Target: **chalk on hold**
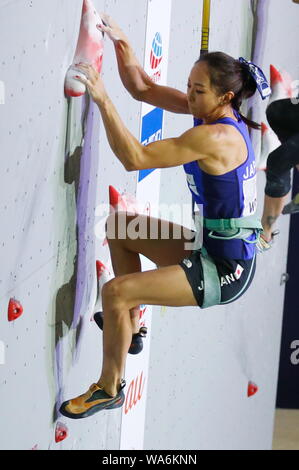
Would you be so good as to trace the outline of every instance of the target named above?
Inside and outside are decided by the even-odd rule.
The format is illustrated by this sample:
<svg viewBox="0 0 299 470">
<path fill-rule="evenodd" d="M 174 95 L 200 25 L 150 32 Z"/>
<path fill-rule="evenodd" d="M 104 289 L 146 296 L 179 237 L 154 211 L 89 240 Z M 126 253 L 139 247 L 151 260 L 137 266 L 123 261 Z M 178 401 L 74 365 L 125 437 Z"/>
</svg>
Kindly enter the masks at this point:
<svg viewBox="0 0 299 470">
<path fill-rule="evenodd" d="M 87 63 L 91 65 L 100 73 L 102 65 L 103 53 L 103 35 L 97 28 L 96 24 L 102 24 L 101 17 L 95 9 L 91 0 L 84 0 L 83 3 L 82 14 L 79 37 L 73 63 L 68 69 L 65 80 L 65 95 L 67 96 L 76 97 L 81 96 L 85 93 L 86 89 L 85 85 L 74 78 L 76 74 L 82 78 L 86 78 L 84 74 L 80 71 L 76 70 L 75 64 L 81 63 Z"/>
<path fill-rule="evenodd" d="M 20 317 L 21 316 L 23 312 L 23 308 L 20 302 L 13 298 L 11 298 L 9 302 L 8 309 L 8 321 L 13 321 Z"/>
<path fill-rule="evenodd" d="M 258 388 L 258 386 L 254 383 L 250 381 L 249 380 L 247 394 L 248 397 L 253 396 L 256 392 L 257 394 Z"/>
<path fill-rule="evenodd" d="M 56 424 L 55 433 L 55 442 L 57 443 L 62 441 L 68 437 L 68 433 L 69 433 L 67 426 L 63 423 L 58 421 Z"/>
</svg>

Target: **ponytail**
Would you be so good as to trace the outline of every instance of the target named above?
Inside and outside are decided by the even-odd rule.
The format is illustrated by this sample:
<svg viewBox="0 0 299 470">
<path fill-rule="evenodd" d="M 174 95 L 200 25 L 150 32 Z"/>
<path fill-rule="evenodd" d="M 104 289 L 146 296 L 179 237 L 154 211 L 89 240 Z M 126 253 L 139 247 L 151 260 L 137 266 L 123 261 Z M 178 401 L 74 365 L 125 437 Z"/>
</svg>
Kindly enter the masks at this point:
<svg viewBox="0 0 299 470">
<path fill-rule="evenodd" d="M 231 102 L 233 109 L 237 111 L 241 118 L 245 123 L 248 127 L 256 129 L 256 130 L 260 130 L 261 129 L 261 125 L 245 116 L 240 112 L 240 108 L 242 104 L 242 100 L 240 97 L 236 97 L 236 95 L 232 100 Z"/>
</svg>

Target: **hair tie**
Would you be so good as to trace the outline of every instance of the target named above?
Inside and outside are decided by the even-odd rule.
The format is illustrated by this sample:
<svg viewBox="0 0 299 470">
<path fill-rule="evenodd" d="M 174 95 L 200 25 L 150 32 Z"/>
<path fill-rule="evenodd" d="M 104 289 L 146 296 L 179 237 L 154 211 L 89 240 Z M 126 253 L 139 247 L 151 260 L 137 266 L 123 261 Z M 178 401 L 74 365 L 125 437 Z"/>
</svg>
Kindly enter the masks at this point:
<svg viewBox="0 0 299 470">
<path fill-rule="evenodd" d="M 246 66 L 247 69 L 250 74 L 253 78 L 257 86 L 257 88 L 263 100 L 269 96 L 270 96 L 272 92 L 267 80 L 263 72 L 260 67 L 259 67 L 250 61 L 248 61 L 242 57 L 239 57 L 239 62 Z"/>
</svg>

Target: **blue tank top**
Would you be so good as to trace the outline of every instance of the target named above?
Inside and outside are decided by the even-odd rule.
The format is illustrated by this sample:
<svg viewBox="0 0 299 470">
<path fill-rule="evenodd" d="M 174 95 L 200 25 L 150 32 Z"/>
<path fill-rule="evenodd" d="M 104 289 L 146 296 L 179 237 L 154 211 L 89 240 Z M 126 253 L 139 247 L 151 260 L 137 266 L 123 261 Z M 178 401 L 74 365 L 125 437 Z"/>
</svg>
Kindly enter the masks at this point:
<svg viewBox="0 0 299 470">
<path fill-rule="evenodd" d="M 257 203 L 256 178 L 256 172 L 255 157 L 252 145 L 246 125 L 237 112 L 234 112 L 237 121 L 230 118 L 221 118 L 210 125 L 221 123 L 234 126 L 242 135 L 246 143 L 248 152 L 246 161 L 235 169 L 222 175 L 211 175 L 203 171 L 199 166 L 197 160 L 184 165 L 184 169 L 186 173 L 188 186 L 196 203 L 203 206 L 203 216 L 211 219 L 224 218 L 237 218 L 254 215 Z M 208 230 L 204 228 L 203 237 L 203 243 L 208 252 L 213 256 L 222 258 L 239 259 L 251 259 L 255 253 L 255 244 L 247 243 L 241 239 L 225 240 L 211 239 L 208 235 Z M 194 126 L 201 125 L 202 121 L 194 117 Z M 254 240 L 256 235 L 252 234 L 247 240 Z"/>
</svg>

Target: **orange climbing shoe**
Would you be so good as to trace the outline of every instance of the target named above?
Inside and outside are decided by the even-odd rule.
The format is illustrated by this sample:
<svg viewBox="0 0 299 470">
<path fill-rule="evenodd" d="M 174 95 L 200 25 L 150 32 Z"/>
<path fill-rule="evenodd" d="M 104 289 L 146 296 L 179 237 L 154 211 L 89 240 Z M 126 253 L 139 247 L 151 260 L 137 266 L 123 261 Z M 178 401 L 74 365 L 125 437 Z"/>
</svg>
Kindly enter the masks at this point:
<svg viewBox="0 0 299 470">
<path fill-rule="evenodd" d="M 113 397 L 106 393 L 105 390 L 96 384 L 92 384 L 87 392 L 77 397 L 63 403 L 60 408 L 60 413 L 65 416 L 72 419 L 78 419 L 91 416 L 97 412 L 103 410 L 108 410 L 121 407 L 124 403 L 125 397 L 123 390 L 126 384 L 124 380 L 120 383 L 120 389 L 117 395 Z"/>
</svg>

